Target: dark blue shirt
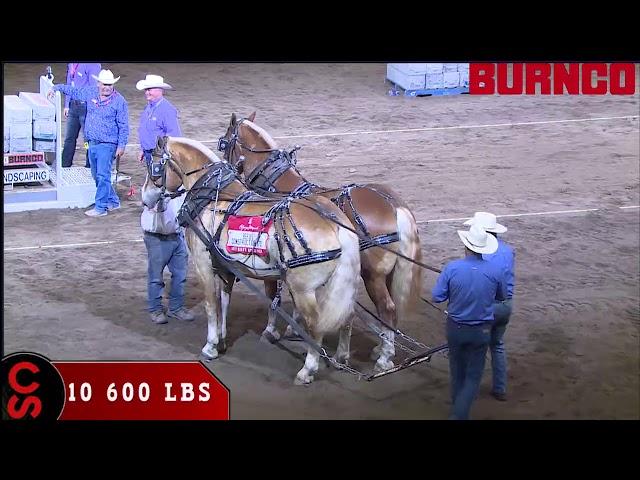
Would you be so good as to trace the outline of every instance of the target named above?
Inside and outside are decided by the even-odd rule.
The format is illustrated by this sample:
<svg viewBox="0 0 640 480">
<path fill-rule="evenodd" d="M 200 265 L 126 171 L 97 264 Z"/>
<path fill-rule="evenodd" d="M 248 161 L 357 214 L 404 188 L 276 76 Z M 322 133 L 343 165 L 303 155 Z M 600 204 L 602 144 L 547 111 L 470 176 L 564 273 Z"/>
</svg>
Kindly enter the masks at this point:
<svg viewBox="0 0 640 480">
<path fill-rule="evenodd" d="M 512 248 L 507 244 L 498 238 L 498 250 L 493 254 L 483 254 L 482 256 L 484 260 L 494 264 L 504 272 L 507 288 L 507 298 L 512 298 L 514 291 L 514 260 L 515 254 Z"/>
<path fill-rule="evenodd" d="M 493 307 L 494 299 L 502 300 L 506 299 L 506 285 L 503 274 L 495 265 L 475 256 L 466 256 L 465 258 L 453 261 L 447 264 L 437 280 L 432 292 L 433 301 L 437 302 L 450 301 L 447 308 L 449 316 L 455 321 L 461 323 L 470 323 L 494 320 Z"/>
<path fill-rule="evenodd" d="M 123 149 L 127 144 L 129 132 L 128 117 L 128 105 L 123 96 L 114 90 L 112 94 L 105 100 L 100 100 L 99 87 L 93 86 L 80 89 L 65 85 L 55 85 L 53 89 L 78 100 L 87 101 L 87 113 L 85 123 L 85 137 L 88 141 L 112 143 Z"/>
</svg>

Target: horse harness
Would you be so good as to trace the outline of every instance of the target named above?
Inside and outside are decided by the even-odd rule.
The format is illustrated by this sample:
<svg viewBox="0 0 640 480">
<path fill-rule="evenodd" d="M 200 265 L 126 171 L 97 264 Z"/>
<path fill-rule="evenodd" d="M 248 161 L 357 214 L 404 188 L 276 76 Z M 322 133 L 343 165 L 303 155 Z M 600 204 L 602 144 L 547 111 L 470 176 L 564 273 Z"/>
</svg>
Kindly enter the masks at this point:
<svg viewBox="0 0 640 480">
<path fill-rule="evenodd" d="M 279 226 L 282 231 L 281 236 L 276 229 L 274 234 L 279 254 L 279 268 L 282 275 L 288 269 L 328 261 L 341 256 L 341 249 L 337 249 L 320 252 L 312 252 L 302 232 L 296 225 L 290 211 L 291 197 L 285 197 L 276 201 L 249 190 L 236 197 L 225 210 L 217 210 L 224 215 L 213 236 L 206 230 L 199 216 L 207 205 L 218 198 L 219 193 L 237 179 L 236 170 L 229 163 L 223 162 L 218 164 L 213 168 L 199 179 L 189 191 L 178 214 L 178 221 L 181 226 L 190 226 L 198 236 L 211 254 L 214 271 L 218 273 L 223 265 L 216 256 L 220 256 L 228 262 L 234 260 L 226 256 L 220 249 L 218 245 L 223 229 L 228 222 L 230 216 L 236 215 L 243 206 L 251 202 L 274 204 L 262 215 L 262 226 L 267 225 L 272 218 Z M 285 228 L 285 219 L 290 225 L 294 233 L 295 240 L 288 235 Z M 301 246 L 305 253 L 301 254 L 296 252 L 295 241 Z M 289 251 L 292 257 L 285 261 L 284 252 L 285 246 Z M 200 220 L 200 224 L 196 224 L 196 220 Z"/>
<path fill-rule="evenodd" d="M 346 203 L 350 207 L 354 221 L 358 229 L 366 238 L 359 237 L 359 249 L 362 251 L 375 246 L 388 244 L 400 241 L 398 232 L 383 234 L 372 237 L 362 217 L 353 204 L 351 190 L 356 187 L 369 189 L 377 193 L 389 203 L 393 205 L 392 198 L 387 194 L 372 187 L 361 184 L 355 184 L 346 185 L 339 189 L 327 189 L 314 184 L 306 180 L 296 167 L 296 159 L 295 152 L 301 148 L 297 146 L 289 152 L 279 149 L 256 150 L 241 144 L 239 140 L 238 130 L 240 125 L 245 119 L 240 119 L 236 125 L 230 140 L 220 137 L 218 144 L 218 150 L 224 152 L 226 158 L 230 161 L 231 153 L 237 144 L 253 153 L 269 153 L 268 157 L 254 168 L 250 173 L 245 175 L 247 183 L 255 190 L 259 192 L 282 193 L 294 198 L 303 198 L 311 194 L 317 194 L 329 192 L 336 190 L 340 192 L 337 196 L 329 199 L 335 204 L 346 214 Z M 280 192 L 275 188 L 275 183 L 280 176 L 291 167 L 304 181 L 290 193 Z"/>
</svg>

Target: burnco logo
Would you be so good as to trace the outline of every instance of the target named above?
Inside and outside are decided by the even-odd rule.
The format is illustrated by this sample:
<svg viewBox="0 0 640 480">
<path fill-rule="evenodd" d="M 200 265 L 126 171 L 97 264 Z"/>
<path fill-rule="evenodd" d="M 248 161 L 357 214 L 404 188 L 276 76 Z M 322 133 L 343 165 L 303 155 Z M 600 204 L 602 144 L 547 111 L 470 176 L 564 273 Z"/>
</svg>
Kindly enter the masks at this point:
<svg viewBox="0 0 640 480">
<path fill-rule="evenodd" d="M 56 420 L 60 415 L 64 406 L 65 396 L 64 384 L 61 375 L 48 359 L 38 354 L 26 352 L 22 352 L 9 355 L 3 358 L 0 364 L 0 384 L 2 388 L 2 420 Z"/>
<path fill-rule="evenodd" d="M 536 95 L 566 95 L 634 95 L 636 90 L 636 65 L 631 63 L 513 63 L 469 63 L 469 93 L 476 95 Z"/>
</svg>

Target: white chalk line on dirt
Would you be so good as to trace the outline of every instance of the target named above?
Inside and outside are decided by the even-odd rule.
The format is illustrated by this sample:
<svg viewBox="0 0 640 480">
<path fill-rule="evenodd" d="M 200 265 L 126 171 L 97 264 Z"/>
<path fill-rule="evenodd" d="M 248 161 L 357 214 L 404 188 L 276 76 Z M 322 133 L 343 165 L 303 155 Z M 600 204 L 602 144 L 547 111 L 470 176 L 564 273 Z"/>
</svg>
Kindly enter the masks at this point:
<svg viewBox="0 0 640 480">
<path fill-rule="evenodd" d="M 4 248 L 4 252 L 57 248 L 67 248 L 82 247 L 100 245 L 116 244 L 138 242 L 144 242 L 141 238 L 127 240 L 91 242 L 82 243 L 60 244 L 36 246 L 18 247 L 10 247 Z M 592 208 L 590 209 L 560 210 L 556 211 L 538 212 L 511 214 L 495 215 L 499 218 L 506 217 L 518 217 L 542 215 L 566 214 L 592 212 L 605 209 L 603 208 Z M 418 224 L 442 222 L 461 221 L 467 220 L 472 217 L 463 217 L 459 218 L 452 218 L 417 221 Z M 616 207 L 619 209 L 639 209 L 640 205 L 630 206 Z"/>
<path fill-rule="evenodd" d="M 440 127 L 430 127 L 403 129 L 397 129 L 373 131 L 344 132 L 336 133 L 305 134 L 297 135 L 277 136 L 272 138 L 277 139 L 308 138 L 331 137 L 370 134 L 405 133 L 408 132 L 420 132 L 446 130 L 465 129 L 492 128 L 520 126 L 583 122 L 639 118 L 639 115 L 628 115 L 626 116 L 598 117 L 575 119 L 547 120 L 542 121 L 520 122 L 489 124 L 448 126 Z M 212 140 L 201 140 L 200 143 L 217 143 L 218 139 Z M 138 146 L 141 144 L 127 144 L 128 147 Z"/>
</svg>

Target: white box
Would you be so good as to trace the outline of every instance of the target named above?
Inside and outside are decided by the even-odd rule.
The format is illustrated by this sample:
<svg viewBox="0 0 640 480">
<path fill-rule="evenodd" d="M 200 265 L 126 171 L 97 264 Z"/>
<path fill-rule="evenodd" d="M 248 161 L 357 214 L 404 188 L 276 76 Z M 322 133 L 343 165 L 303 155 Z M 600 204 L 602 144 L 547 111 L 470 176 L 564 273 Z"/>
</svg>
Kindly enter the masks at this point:
<svg viewBox="0 0 640 480">
<path fill-rule="evenodd" d="M 427 71 L 427 63 L 394 63 L 392 64 L 387 64 L 392 66 L 398 70 L 402 73 L 409 75 L 423 74 L 424 75 Z"/>
<path fill-rule="evenodd" d="M 56 140 L 41 140 L 33 139 L 33 150 L 37 152 L 55 152 L 56 148 Z"/>
<path fill-rule="evenodd" d="M 14 123 L 10 124 L 10 133 L 9 138 L 13 140 L 14 139 L 22 139 L 26 138 L 31 139 L 32 135 L 32 126 L 31 122 L 25 123 L 19 122 L 21 123 Z"/>
<path fill-rule="evenodd" d="M 427 65 L 427 69 L 426 73 L 427 75 L 432 74 L 440 74 L 443 72 L 444 64 L 442 63 L 428 63 Z"/>
<path fill-rule="evenodd" d="M 425 74 L 407 74 L 402 72 L 390 64 L 387 64 L 387 78 L 405 90 L 412 90 L 423 89 L 425 84 Z"/>
<path fill-rule="evenodd" d="M 460 73 L 456 71 L 454 72 L 446 72 L 443 74 L 443 78 L 444 88 L 454 88 L 459 86 L 460 78 Z"/>
<path fill-rule="evenodd" d="M 56 122 L 53 120 L 34 120 L 33 125 L 33 138 L 37 139 L 46 140 L 56 140 Z"/>
<path fill-rule="evenodd" d="M 3 109 L 4 123 L 32 123 L 32 110 L 30 106 L 23 101 L 16 95 L 5 95 L 4 100 Z"/>
<path fill-rule="evenodd" d="M 23 92 L 19 92 L 19 98 L 24 102 L 29 105 L 32 109 L 33 120 L 50 120 L 55 121 L 55 106 L 44 96 L 39 93 Z"/>
<path fill-rule="evenodd" d="M 32 138 L 11 138 L 9 142 L 9 150 L 11 153 L 15 153 L 30 152 L 32 145 Z"/>
<path fill-rule="evenodd" d="M 458 68 L 458 72 L 469 72 L 469 63 L 459 63 L 457 64 Z"/>
<path fill-rule="evenodd" d="M 444 88 L 444 74 L 440 73 L 440 74 L 426 74 L 425 85 L 425 89 L 435 89 Z"/>
<path fill-rule="evenodd" d="M 469 87 L 469 72 L 468 69 L 465 73 L 465 71 L 460 71 L 460 80 L 459 85 L 463 87 Z"/>
<path fill-rule="evenodd" d="M 443 66 L 443 71 L 444 73 L 451 72 L 457 72 L 458 70 L 458 64 L 456 63 L 444 63 Z"/>
</svg>

